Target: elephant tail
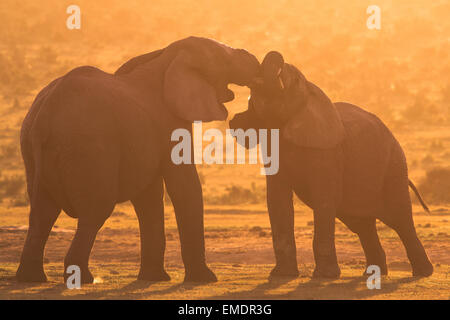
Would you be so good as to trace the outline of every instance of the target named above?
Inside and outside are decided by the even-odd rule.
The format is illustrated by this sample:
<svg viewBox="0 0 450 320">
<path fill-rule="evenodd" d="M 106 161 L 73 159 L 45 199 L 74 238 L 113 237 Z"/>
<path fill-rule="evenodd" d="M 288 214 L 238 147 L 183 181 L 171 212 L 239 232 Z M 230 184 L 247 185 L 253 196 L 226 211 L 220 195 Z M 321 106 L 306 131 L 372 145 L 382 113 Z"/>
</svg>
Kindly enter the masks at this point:
<svg viewBox="0 0 450 320">
<path fill-rule="evenodd" d="M 422 206 L 426 212 L 430 213 L 430 211 L 428 207 L 425 203 L 416 187 L 411 180 L 407 180 L 409 181 L 409 186 L 414 192 Z"/>
</svg>

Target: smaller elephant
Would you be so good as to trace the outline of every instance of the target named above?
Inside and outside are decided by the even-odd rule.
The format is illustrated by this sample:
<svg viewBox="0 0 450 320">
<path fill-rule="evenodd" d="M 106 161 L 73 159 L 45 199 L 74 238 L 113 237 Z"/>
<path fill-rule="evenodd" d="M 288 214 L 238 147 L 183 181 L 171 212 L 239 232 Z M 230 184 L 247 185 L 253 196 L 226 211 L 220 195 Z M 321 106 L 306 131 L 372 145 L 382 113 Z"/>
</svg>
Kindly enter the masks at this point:
<svg viewBox="0 0 450 320">
<path fill-rule="evenodd" d="M 402 148 L 391 132 L 378 117 L 354 105 L 342 102 L 332 103 L 323 91 L 311 82 L 294 66 L 286 63 L 280 53 L 274 51 L 267 54 L 261 65 L 260 76 L 254 79 L 247 111 L 237 114 L 230 122 L 231 129 L 279 129 L 279 172 L 274 175 L 267 175 L 267 202 L 272 232 L 276 264 L 269 277 L 297 277 L 298 273 L 294 232 L 294 211 L 292 198 L 294 193 L 308 206 L 314 210 L 314 230 L 313 247 L 315 262 L 314 277 L 335 278 L 340 276 L 335 247 L 335 218 L 339 218 L 349 229 L 358 235 L 366 257 L 366 265 L 379 265 L 382 274 L 387 274 L 386 256 L 378 237 L 376 226 L 377 218 L 396 231 L 405 246 L 414 276 L 431 276 L 433 269 L 422 244 L 417 236 L 413 221 L 411 201 L 408 186 L 412 187 L 425 209 L 427 209 L 417 190 L 408 178 L 407 165 Z M 245 147 L 254 147 L 246 140 Z"/>
</svg>

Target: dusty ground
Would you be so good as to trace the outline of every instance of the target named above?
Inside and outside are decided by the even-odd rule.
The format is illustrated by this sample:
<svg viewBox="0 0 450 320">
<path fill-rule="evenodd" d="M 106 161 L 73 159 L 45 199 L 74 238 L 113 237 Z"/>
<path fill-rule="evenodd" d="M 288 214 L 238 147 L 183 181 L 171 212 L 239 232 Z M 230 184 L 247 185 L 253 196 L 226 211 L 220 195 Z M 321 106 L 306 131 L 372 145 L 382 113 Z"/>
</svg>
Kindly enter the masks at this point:
<svg viewBox="0 0 450 320">
<path fill-rule="evenodd" d="M 434 208 L 432 215 L 424 215 L 417 206 L 415 218 L 418 233 L 435 267 L 435 272 L 432 277 L 423 279 L 412 278 L 409 265 L 401 242 L 392 230 L 379 223 L 378 228 L 383 246 L 386 251 L 390 272 L 389 276 L 382 278 L 382 290 L 367 290 L 366 278 L 361 276 L 364 266 L 364 257 L 357 237 L 341 224 L 337 224 L 336 242 L 339 262 L 342 269 L 342 279 L 333 281 L 320 281 L 311 279 L 313 264 L 311 240 L 312 228 L 312 213 L 306 207 L 298 206 L 296 216 L 296 236 L 301 276 L 294 281 L 269 283 L 266 279 L 274 263 L 268 217 L 263 206 L 248 206 L 242 209 L 231 207 L 208 207 L 205 215 L 207 259 L 219 278 L 219 283 L 199 286 L 182 285 L 184 273 L 180 257 L 179 244 L 173 211 L 168 206 L 166 216 L 167 244 L 166 267 L 173 280 L 167 283 L 152 283 L 136 280 L 139 264 L 139 242 L 137 221 L 131 207 L 121 204 L 99 233 L 91 259 L 91 270 L 96 278 L 95 284 L 85 286 L 80 290 L 69 290 L 64 287 L 62 278 L 63 266 L 62 262 L 74 232 L 75 220 L 62 214 L 48 242 L 45 258 L 45 269 L 50 281 L 44 284 L 18 284 L 12 278 L 15 272 L 26 232 L 27 213 L 25 208 L 0 216 L 0 299 L 191 299 L 387 299 L 450 299 L 450 228 L 448 222 L 450 215 L 448 208 Z"/>
</svg>

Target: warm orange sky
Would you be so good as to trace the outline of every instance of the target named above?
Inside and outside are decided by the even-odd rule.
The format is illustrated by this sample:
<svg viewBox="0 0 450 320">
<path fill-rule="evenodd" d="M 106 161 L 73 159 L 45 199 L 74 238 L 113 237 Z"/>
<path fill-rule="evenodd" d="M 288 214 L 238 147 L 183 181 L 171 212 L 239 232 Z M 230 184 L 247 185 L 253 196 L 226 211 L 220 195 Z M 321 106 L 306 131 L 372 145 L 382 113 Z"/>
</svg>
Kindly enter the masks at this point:
<svg viewBox="0 0 450 320">
<path fill-rule="evenodd" d="M 299 67 L 306 76 L 325 90 L 332 99 L 351 101 L 381 114 L 387 122 L 398 121 L 405 117 L 424 118 L 431 123 L 449 119 L 450 75 L 450 23 L 447 15 L 450 10 L 450 3 L 445 0 L 432 1 L 416 0 L 376 1 L 381 10 L 381 30 L 369 30 L 366 25 L 367 16 L 366 9 L 374 1 L 321 0 L 307 1 L 291 0 L 269 1 L 265 0 L 193 1 L 125 1 L 87 0 L 71 1 L 49 0 L 40 2 L 33 0 L 20 1 L 2 0 L 0 4 L 0 66 L 8 70 L 8 63 L 14 64 L 14 52 L 19 51 L 30 70 L 26 74 L 36 79 L 31 87 L 41 87 L 50 79 L 79 65 L 92 64 L 111 72 L 130 57 L 162 47 L 178 39 L 191 35 L 211 37 L 233 46 L 246 48 L 261 59 L 268 50 L 277 50 L 283 53 L 287 61 Z M 66 7 L 76 3 L 81 9 L 81 30 L 68 30 L 66 26 Z M 405 115 L 406 108 L 413 109 Z"/>
</svg>

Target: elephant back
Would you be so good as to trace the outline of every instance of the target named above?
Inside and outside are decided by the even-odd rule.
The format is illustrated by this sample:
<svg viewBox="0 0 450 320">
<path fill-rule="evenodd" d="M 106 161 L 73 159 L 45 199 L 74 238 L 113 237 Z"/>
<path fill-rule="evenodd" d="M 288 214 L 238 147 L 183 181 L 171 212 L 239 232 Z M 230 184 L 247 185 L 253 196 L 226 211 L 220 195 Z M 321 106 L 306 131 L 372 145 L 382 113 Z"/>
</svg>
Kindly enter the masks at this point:
<svg viewBox="0 0 450 320">
<path fill-rule="evenodd" d="M 390 131 L 378 117 L 354 105 L 347 103 L 334 103 L 341 117 L 343 124 L 345 133 L 342 145 L 344 158 L 344 173 L 343 212 L 359 215 L 366 215 L 373 216 L 383 208 L 381 208 L 383 193 L 383 188 L 389 164 L 392 160 L 392 152 L 396 145 L 396 140 Z"/>
</svg>

